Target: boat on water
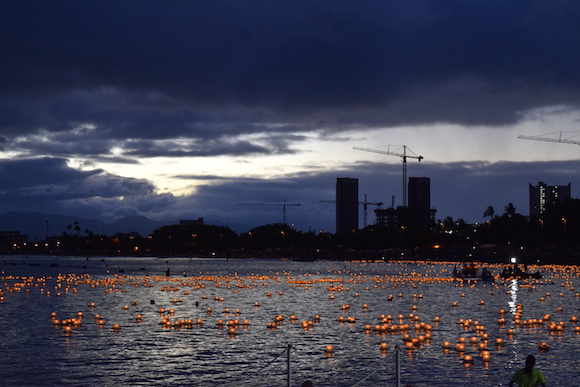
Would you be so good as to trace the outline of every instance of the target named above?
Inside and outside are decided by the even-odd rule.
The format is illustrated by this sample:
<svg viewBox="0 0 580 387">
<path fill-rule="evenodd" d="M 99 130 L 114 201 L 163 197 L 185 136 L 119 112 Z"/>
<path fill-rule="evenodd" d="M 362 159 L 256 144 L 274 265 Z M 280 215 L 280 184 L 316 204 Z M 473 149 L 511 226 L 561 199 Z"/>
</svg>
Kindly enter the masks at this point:
<svg viewBox="0 0 580 387">
<path fill-rule="evenodd" d="M 494 281 L 495 276 L 486 268 L 478 269 L 478 267 L 473 264 L 471 265 L 464 265 L 462 269 L 460 270 L 454 267 L 453 272 L 453 277 L 464 280 L 475 280 L 490 281 Z"/>
<path fill-rule="evenodd" d="M 539 279 L 543 277 L 541 273 L 538 271 L 531 273 L 521 271 L 505 270 L 499 275 L 503 278 L 520 278 L 525 279 L 530 278 Z"/>
<path fill-rule="evenodd" d="M 531 273 L 527 271 L 527 265 L 523 263 L 523 271 L 517 263 L 515 258 L 512 258 L 511 262 L 512 262 L 513 266 L 509 266 L 504 268 L 500 274 L 501 278 L 518 278 L 525 279 L 530 278 L 539 279 L 543 277 L 539 270 L 535 272 Z"/>
</svg>

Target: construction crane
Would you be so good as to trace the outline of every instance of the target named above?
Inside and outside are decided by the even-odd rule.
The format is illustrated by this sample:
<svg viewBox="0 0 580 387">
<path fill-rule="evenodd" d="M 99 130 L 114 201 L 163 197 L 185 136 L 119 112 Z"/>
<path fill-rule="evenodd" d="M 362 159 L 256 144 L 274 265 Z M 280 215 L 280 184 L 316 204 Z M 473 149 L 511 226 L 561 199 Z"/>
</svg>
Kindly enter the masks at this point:
<svg viewBox="0 0 580 387">
<path fill-rule="evenodd" d="M 381 207 L 383 203 L 381 202 L 372 203 L 367 201 L 367 194 L 364 194 L 364 202 L 360 203 L 359 201 L 359 204 L 363 204 L 363 215 L 364 213 L 363 220 L 364 228 L 366 228 L 367 224 L 367 205 L 375 205 L 379 208 Z"/>
<path fill-rule="evenodd" d="M 302 205 L 300 204 L 292 204 L 286 203 L 286 201 L 284 198 L 283 203 L 238 203 L 238 205 L 253 205 L 274 206 L 281 206 L 283 210 L 283 224 L 286 225 L 286 207 L 291 206 L 295 206 L 297 207 Z"/>
<path fill-rule="evenodd" d="M 368 202 L 367 199 L 367 194 L 364 194 L 364 201 L 362 202 L 358 202 L 359 205 L 363 204 L 363 224 L 364 224 L 363 228 L 366 228 L 367 224 L 367 214 L 368 210 L 367 206 L 370 205 L 375 205 L 379 207 L 383 205 L 383 203 L 381 202 Z M 325 203 L 336 203 L 336 200 L 320 200 L 320 202 Z"/>
<path fill-rule="evenodd" d="M 568 132 L 558 131 L 560 132 L 547 133 L 549 134 L 538 136 L 528 136 L 522 135 L 518 136 L 518 139 L 523 139 L 540 141 L 553 142 L 564 143 L 575 144 L 580 145 L 580 141 L 570 140 L 573 138 L 580 135 L 580 133 L 576 132 Z M 567 138 L 562 138 L 562 133 L 573 133 L 574 135 Z M 543 136 L 549 136 L 558 134 L 558 138 L 546 137 Z"/>
<path fill-rule="evenodd" d="M 389 155 L 397 156 L 402 158 L 403 173 L 402 180 L 403 181 L 402 188 L 402 206 L 407 208 L 407 158 L 412 158 L 416 159 L 420 162 L 423 158 L 423 156 L 418 156 L 413 153 L 413 155 L 408 155 L 407 152 L 408 148 L 404 145 L 401 146 L 397 145 L 388 145 L 387 151 L 380 150 L 373 148 L 352 147 L 353 149 L 370 152 Z M 398 148 L 393 151 L 390 150 L 392 146 Z M 402 148 L 402 153 L 400 152 Z"/>
</svg>

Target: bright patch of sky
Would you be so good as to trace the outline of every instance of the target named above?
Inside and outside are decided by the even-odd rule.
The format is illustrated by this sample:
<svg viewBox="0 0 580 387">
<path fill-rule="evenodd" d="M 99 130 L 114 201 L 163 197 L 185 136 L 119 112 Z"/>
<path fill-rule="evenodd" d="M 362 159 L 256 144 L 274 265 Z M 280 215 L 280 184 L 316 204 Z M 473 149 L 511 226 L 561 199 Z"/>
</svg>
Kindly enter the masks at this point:
<svg viewBox="0 0 580 387">
<path fill-rule="evenodd" d="M 123 163 L 112 164 L 96 161 L 90 165 L 120 176 L 147 179 L 154 183 L 160 192 L 169 192 L 178 195 L 194 193 L 196 186 L 211 184 L 216 178 L 253 178 L 268 179 L 327 170 L 339 171 L 359 162 L 398 164 L 401 159 L 392 156 L 370 153 L 352 149 L 356 146 L 387 150 L 388 145 L 406 145 L 410 152 L 424 157 L 422 163 L 442 163 L 484 160 L 488 162 L 511 161 L 521 162 L 567 160 L 577 159 L 579 148 L 574 145 L 517 139 L 519 135 L 544 136 L 557 139 L 557 131 L 569 132 L 577 129 L 580 113 L 553 109 L 547 115 L 545 111 L 529 115 L 525 121 L 509 127 L 493 128 L 483 126 L 469 127 L 441 124 L 344 132 L 331 136 L 320 136 L 313 134 L 300 134 L 308 139 L 296 143 L 291 146 L 296 152 L 292 154 L 284 154 L 241 156 L 169 157 L 140 158 L 137 164 Z M 262 142 L 263 135 L 239 136 L 244 140 Z M 118 155 L 122 154 L 122 149 L 118 148 L 111 153 Z M 563 138 L 571 137 L 574 133 L 564 133 Z M 195 176 L 195 179 L 183 179 L 187 175 Z M 417 161 L 409 158 L 409 163 Z"/>
</svg>

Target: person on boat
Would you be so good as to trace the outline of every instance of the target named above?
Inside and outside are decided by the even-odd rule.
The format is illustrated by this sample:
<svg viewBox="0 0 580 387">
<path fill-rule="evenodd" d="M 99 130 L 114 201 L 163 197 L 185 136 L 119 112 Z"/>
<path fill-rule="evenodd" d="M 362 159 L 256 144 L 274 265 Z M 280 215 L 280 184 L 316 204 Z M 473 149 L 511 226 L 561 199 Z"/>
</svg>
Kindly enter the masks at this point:
<svg viewBox="0 0 580 387">
<path fill-rule="evenodd" d="M 464 275 L 471 277 L 473 277 L 476 275 L 477 271 L 477 266 L 473 263 L 472 262 L 469 266 L 467 265 L 464 266 L 463 271 Z"/>
<path fill-rule="evenodd" d="M 525 368 L 517 370 L 511 379 L 509 383 L 509 387 L 513 387 L 515 382 L 520 387 L 535 387 L 539 385 L 546 387 L 545 379 L 542 373 L 534 367 L 535 363 L 535 358 L 532 354 L 526 357 Z"/>
<path fill-rule="evenodd" d="M 486 268 L 483 268 L 481 274 L 482 278 L 488 278 L 492 276 L 491 272 Z"/>
</svg>

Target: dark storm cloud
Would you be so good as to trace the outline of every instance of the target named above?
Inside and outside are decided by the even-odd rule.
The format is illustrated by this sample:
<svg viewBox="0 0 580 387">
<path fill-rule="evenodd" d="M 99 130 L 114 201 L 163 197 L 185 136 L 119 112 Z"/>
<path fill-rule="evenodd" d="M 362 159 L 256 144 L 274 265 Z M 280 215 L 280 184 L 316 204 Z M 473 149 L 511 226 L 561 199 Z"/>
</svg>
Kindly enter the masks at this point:
<svg viewBox="0 0 580 387">
<path fill-rule="evenodd" d="M 144 180 L 125 178 L 108 174 L 99 169 L 87 171 L 82 171 L 69 167 L 65 159 L 45 158 L 23 160 L 0 160 L 0 178 L 3 182 L 0 192 L 0 212 L 13 211 L 42 211 L 52 213 L 61 211 L 66 214 L 75 213 L 74 203 L 81 201 L 96 203 L 100 206 L 110 200 L 118 202 L 120 197 L 137 197 L 152 196 L 155 188 L 148 182 Z M 102 216 L 102 211 L 97 214 Z"/>
<path fill-rule="evenodd" d="M 359 177 L 360 192 L 389 205 L 393 195 L 398 205 L 401 193 L 400 164 L 360 163 L 338 171 L 296 174 L 280 179 L 226 178 L 181 174 L 177 178 L 210 181 L 188 197 L 156 192 L 151 182 L 112 175 L 98 169 L 81 171 L 67 166 L 67 160 L 74 157 L 101 161 L 135 163 L 142 157 L 242 156 L 297 153 L 297 144 L 319 136 L 327 141 L 338 131 L 413 124 L 506 125 L 525 119 L 542 120 L 531 109 L 553 106 L 574 110 L 580 105 L 580 3 L 565 0 L 381 1 L 151 1 L 57 1 L 23 0 L 0 2 L 0 150 L 20 158 L 0 161 L 0 211 L 20 210 L 86 214 L 114 218 L 127 214 L 169 219 L 204 217 L 236 226 L 237 231 L 281 220 L 281 200 L 303 204 L 288 209 L 288 220 L 303 229 L 334 229 L 334 207 L 319 200 L 333 200 L 336 176 Z M 424 164 L 409 166 L 409 176 L 420 174 L 432 178 L 432 202 L 438 217 L 453 216 L 479 222 L 486 207 L 492 204 L 498 212 L 511 201 L 521 213 L 527 214 L 527 185 L 538 183 L 580 185 L 575 176 L 577 162 L 515 163 L 474 163 Z M 247 208 L 236 203 L 254 202 Z"/>
<path fill-rule="evenodd" d="M 3 52 L 0 64 L 0 130 L 4 135 L 34 131 L 41 127 L 52 131 L 67 130 L 85 121 L 95 124 L 100 134 L 108 138 L 167 138 L 184 134 L 196 139 L 235 133 L 269 131 L 262 124 L 289 122 L 302 129 L 337 129 L 365 124 L 370 126 L 441 122 L 500 125 L 517 121 L 527 109 L 556 104 L 578 106 L 580 26 L 580 3 L 547 0 L 489 1 L 404 2 L 294 1 L 129 2 L 107 1 L 22 1 L 1 3 L 0 26 Z"/>
<path fill-rule="evenodd" d="M 23 190 L 37 186 L 55 186 L 65 184 L 71 184 L 71 182 L 80 181 L 95 174 L 101 173 L 102 170 L 87 171 L 85 172 L 68 167 L 64 159 L 40 158 L 36 159 L 14 160 L 0 160 L 0 179 L 2 182 L 2 192 L 16 189 Z"/>
</svg>

